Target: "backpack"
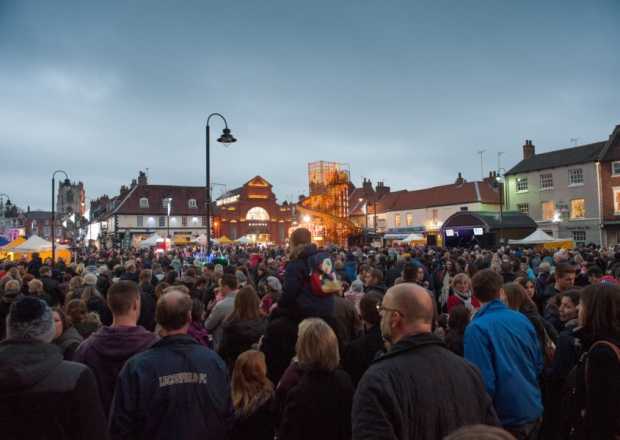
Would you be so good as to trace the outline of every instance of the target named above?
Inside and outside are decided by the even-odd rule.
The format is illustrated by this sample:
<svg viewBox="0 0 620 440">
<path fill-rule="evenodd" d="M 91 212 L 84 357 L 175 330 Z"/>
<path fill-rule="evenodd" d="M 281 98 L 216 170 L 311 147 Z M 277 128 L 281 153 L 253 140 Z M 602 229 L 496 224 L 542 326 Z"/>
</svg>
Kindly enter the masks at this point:
<svg viewBox="0 0 620 440">
<path fill-rule="evenodd" d="M 313 294 L 317 296 L 327 296 L 339 292 L 342 287 L 334 267 L 334 260 L 328 252 L 321 252 L 309 257 L 307 260 L 309 270 L 310 284 Z"/>
</svg>

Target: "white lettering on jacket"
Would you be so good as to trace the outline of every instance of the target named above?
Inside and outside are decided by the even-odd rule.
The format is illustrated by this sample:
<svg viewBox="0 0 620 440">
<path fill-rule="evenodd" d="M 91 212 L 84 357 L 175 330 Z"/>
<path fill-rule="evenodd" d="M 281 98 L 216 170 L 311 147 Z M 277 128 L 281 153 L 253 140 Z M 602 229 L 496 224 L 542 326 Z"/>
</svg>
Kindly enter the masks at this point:
<svg viewBox="0 0 620 440">
<path fill-rule="evenodd" d="M 201 373 L 183 372 L 159 377 L 159 384 L 160 388 L 168 386 L 173 385 L 188 383 L 192 383 L 207 384 L 207 374 Z"/>
</svg>

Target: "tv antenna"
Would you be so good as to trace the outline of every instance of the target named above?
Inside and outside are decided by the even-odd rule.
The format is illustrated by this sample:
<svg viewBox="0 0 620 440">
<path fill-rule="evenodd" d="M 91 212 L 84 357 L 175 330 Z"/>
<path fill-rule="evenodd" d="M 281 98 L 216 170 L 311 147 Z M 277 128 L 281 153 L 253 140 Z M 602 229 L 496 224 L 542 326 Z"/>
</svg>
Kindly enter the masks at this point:
<svg viewBox="0 0 620 440">
<path fill-rule="evenodd" d="M 575 147 L 577 146 L 577 141 L 581 138 L 571 138 L 571 142 L 573 142 Z"/>
</svg>

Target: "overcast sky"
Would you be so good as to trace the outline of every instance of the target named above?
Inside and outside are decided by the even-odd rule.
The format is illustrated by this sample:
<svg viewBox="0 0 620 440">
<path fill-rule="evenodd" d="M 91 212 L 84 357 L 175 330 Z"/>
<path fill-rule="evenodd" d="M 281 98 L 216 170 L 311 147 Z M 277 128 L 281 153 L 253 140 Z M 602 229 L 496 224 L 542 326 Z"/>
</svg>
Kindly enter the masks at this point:
<svg viewBox="0 0 620 440">
<path fill-rule="evenodd" d="M 205 124 L 210 113 L 222 113 L 238 142 L 227 149 L 215 141 L 225 126 L 219 118 L 211 118 L 211 181 L 236 189 L 258 174 L 271 183 L 280 203 L 304 190 L 308 194 L 307 163 L 322 160 L 348 164 L 354 184 L 360 187 L 363 176 L 397 190 L 423 188 L 453 183 L 459 172 L 469 181 L 481 179 L 481 149 L 484 174 L 498 168 L 498 152 L 504 151 L 500 166 L 508 170 L 521 159 L 524 140 L 531 139 L 539 153 L 583 144 L 606 140 L 620 120 L 620 25 L 620 4 L 617 0 L 505 1 L 417 0 L 299 1 L 295 0 L 71 1 L 1 0 L 0 5 L 0 193 L 6 193 L 18 207 L 51 210 L 51 174 L 63 169 L 73 181 L 83 181 L 87 197 L 112 196 L 148 168 L 149 184 L 205 186 Z M 224 188 L 215 186 L 214 197 L 219 196 Z"/>
</svg>

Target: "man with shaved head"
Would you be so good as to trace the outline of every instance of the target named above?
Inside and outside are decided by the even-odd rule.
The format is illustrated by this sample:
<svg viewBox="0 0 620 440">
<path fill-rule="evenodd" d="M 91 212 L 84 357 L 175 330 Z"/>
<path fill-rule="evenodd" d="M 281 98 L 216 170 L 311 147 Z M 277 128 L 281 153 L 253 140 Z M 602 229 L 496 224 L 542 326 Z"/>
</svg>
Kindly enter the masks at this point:
<svg viewBox="0 0 620 440">
<path fill-rule="evenodd" d="M 232 429 L 234 414 L 228 372 L 223 360 L 211 349 L 201 346 L 187 332 L 191 319 L 192 302 L 189 295 L 174 289 L 157 300 L 156 321 L 161 325 L 163 338 L 150 349 L 129 359 L 120 373 L 110 415 L 110 432 L 113 439 L 165 439 L 226 438 Z"/>
<path fill-rule="evenodd" d="M 500 426 L 482 376 L 475 366 L 448 350 L 442 340 L 431 331 L 432 323 L 435 315 L 434 302 L 428 291 L 416 284 L 404 283 L 390 288 L 377 308 L 381 314 L 381 332 L 390 348 L 388 352 L 374 360 L 358 385 L 354 400 L 352 415 L 353 439 L 385 438 L 414 439 L 442 438 L 464 425 L 481 424 Z"/>
</svg>

